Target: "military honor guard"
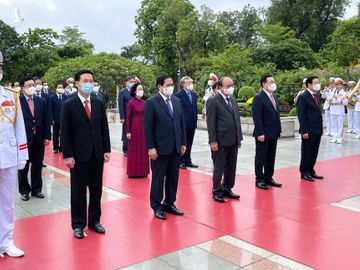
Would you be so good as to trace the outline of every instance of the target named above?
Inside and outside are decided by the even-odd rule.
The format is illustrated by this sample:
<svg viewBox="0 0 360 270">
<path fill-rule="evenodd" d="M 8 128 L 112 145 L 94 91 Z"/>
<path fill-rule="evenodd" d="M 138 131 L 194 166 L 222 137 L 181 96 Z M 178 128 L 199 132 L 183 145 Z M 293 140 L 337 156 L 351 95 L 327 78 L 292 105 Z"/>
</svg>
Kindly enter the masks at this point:
<svg viewBox="0 0 360 270">
<path fill-rule="evenodd" d="M 349 88 L 347 92 L 348 100 L 347 110 L 348 124 L 348 131 L 347 129 L 346 133 L 356 133 L 355 126 L 354 118 L 355 112 L 355 106 L 356 100 L 354 100 L 354 96 L 353 91 L 356 85 L 356 82 L 354 81 L 350 81 L 349 80 L 348 85 Z"/>
<path fill-rule="evenodd" d="M 326 100 L 325 101 L 323 105 L 323 108 L 325 113 L 326 127 L 326 131 L 324 135 L 329 136 L 334 135 L 332 134 L 331 125 L 330 105 L 330 103 L 329 102 L 332 95 L 335 90 L 335 78 L 331 77 L 330 76 L 329 81 L 330 85 L 323 90 L 322 94 L 322 98 Z"/>
<path fill-rule="evenodd" d="M 354 103 L 354 128 L 356 135 L 352 138 L 356 139 L 360 139 L 360 79 L 357 84 L 353 90 L 349 98 L 349 103 L 350 101 Z"/>
<path fill-rule="evenodd" d="M 332 93 L 329 100 L 330 106 L 331 124 L 331 128 L 334 138 L 329 142 L 341 144 L 342 143 L 343 133 L 344 118 L 345 112 L 345 107 L 348 103 L 347 95 L 343 87 L 345 82 L 340 78 L 335 78 L 335 89 Z"/>
<path fill-rule="evenodd" d="M 7 255 L 11 257 L 20 257 L 24 255 L 24 251 L 16 247 L 13 239 L 13 235 L 15 223 L 14 204 L 14 200 L 17 176 L 18 169 L 24 169 L 28 157 L 26 133 L 23 119 L 22 110 L 20 105 L 18 92 L 0 86 L 0 256 Z M 0 82 L 3 76 L 2 66 L 3 64 L 3 57 L 0 51 Z"/>
</svg>

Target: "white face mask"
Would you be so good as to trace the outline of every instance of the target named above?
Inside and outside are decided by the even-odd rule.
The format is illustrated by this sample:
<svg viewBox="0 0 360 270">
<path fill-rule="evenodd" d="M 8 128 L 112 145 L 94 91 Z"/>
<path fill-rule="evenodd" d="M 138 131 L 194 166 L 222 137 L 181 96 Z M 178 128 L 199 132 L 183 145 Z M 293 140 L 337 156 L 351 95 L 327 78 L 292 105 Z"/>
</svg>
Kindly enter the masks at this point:
<svg viewBox="0 0 360 270">
<path fill-rule="evenodd" d="M 41 86 L 43 85 L 36 85 L 36 91 L 39 92 L 41 91 L 43 87 Z"/>
<path fill-rule="evenodd" d="M 59 88 L 55 91 L 57 91 L 57 93 L 62 94 L 64 94 L 65 91 L 64 88 Z"/>
<path fill-rule="evenodd" d="M 173 86 L 170 86 L 166 88 L 163 88 L 163 94 L 167 96 L 171 96 L 173 94 L 174 88 Z"/>
<path fill-rule="evenodd" d="M 231 88 L 224 89 L 224 93 L 227 95 L 233 95 L 234 91 L 234 87 L 229 87 Z"/>
<path fill-rule="evenodd" d="M 143 98 L 144 92 L 143 90 L 139 90 L 136 92 L 136 96 L 141 98 L 142 96 Z"/>
<path fill-rule="evenodd" d="M 33 96 L 35 94 L 36 90 L 36 88 L 32 86 L 29 88 L 25 88 L 24 90 L 26 95 L 31 96 Z"/>
<path fill-rule="evenodd" d="M 207 86 L 212 86 L 213 84 L 213 80 L 209 80 L 207 84 L 209 85 Z"/>
<path fill-rule="evenodd" d="M 268 87 L 268 91 L 273 92 L 275 92 L 277 88 L 277 85 L 274 83 L 270 84 L 270 86 Z"/>
<path fill-rule="evenodd" d="M 194 85 L 193 84 L 189 84 L 186 88 L 186 90 L 191 91 L 193 90 Z"/>
<path fill-rule="evenodd" d="M 100 87 L 98 86 L 94 86 L 93 91 L 93 92 L 97 93 L 99 91 Z"/>
<path fill-rule="evenodd" d="M 75 85 L 73 83 L 69 83 L 69 86 L 72 87 Z"/>
<path fill-rule="evenodd" d="M 313 90 L 317 92 L 320 91 L 321 87 L 321 84 L 314 84 L 313 86 Z"/>
<path fill-rule="evenodd" d="M 16 87 L 15 86 L 15 90 L 18 92 L 20 92 L 21 88 L 20 86 Z"/>
<path fill-rule="evenodd" d="M 44 88 L 43 86 L 44 90 L 48 90 L 48 86 L 44 86 Z"/>
<path fill-rule="evenodd" d="M 3 78 L 3 75 L 4 74 L 0 73 L 0 82 Z"/>
</svg>

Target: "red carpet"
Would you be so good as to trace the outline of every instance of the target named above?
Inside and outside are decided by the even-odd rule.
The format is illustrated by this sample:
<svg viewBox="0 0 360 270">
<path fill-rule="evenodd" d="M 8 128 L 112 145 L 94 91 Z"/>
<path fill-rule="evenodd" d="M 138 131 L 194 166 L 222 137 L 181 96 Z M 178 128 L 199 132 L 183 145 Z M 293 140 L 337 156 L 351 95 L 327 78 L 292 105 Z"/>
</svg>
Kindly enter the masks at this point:
<svg viewBox="0 0 360 270">
<path fill-rule="evenodd" d="M 228 234 L 317 269 L 359 269 L 357 258 L 360 247 L 360 214 L 348 210 L 330 206 L 330 203 L 360 194 L 360 182 L 357 174 L 360 155 L 339 159 L 320 162 L 317 167 L 319 173 L 326 176 L 326 180 L 313 183 L 300 181 L 297 167 L 276 170 L 275 179 L 283 183 L 284 188 L 265 191 L 255 189 L 253 176 L 238 177 L 234 191 L 241 193 L 241 201 L 229 201 L 224 204 L 215 203 L 211 196 L 211 177 L 207 175 L 181 170 L 177 206 L 185 211 L 185 217 L 170 216 L 166 222 L 155 219 L 149 204 L 149 180 L 140 179 L 126 179 L 126 160 L 118 153 L 113 153 L 111 162 L 105 166 L 105 176 L 104 185 L 123 193 L 128 194 L 131 198 L 103 204 L 102 222 L 107 230 L 106 235 L 98 235 L 88 231 L 89 236 L 83 240 L 73 239 L 69 211 L 19 220 L 17 224 L 15 237 L 18 245 L 26 250 L 26 257 L 19 259 L 1 258 L 1 270 L 16 269 L 116 269 L 216 238 Z M 46 155 L 46 163 L 65 170 L 61 157 L 48 151 Z"/>
</svg>

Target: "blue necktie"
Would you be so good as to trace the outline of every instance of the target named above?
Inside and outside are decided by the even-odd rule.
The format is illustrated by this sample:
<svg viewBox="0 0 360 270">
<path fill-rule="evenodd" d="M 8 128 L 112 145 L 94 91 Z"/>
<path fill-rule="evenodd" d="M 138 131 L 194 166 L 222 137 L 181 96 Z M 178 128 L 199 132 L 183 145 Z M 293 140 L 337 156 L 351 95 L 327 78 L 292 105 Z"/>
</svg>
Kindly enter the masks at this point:
<svg viewBox="0 0 360 270">
<path fill-rule="evenodd" d="M 167 98 L 166 100 L 166 104 L 170 113 L 171 116 L 173 116 L 173 110 L 170 103 L 170 98 Z"/>
<path fill-rule="evenodd" d="M 192 103 L 192 99 L 191 92 L 189 92 L 187 93 L 190 101 L 190 103 Z"/>
<path fill-rule="evenodd" d="M 226 98 L 227 104 L 231 110 L 232 106 L 230 100 L 230 98 Z"/>
</svg>

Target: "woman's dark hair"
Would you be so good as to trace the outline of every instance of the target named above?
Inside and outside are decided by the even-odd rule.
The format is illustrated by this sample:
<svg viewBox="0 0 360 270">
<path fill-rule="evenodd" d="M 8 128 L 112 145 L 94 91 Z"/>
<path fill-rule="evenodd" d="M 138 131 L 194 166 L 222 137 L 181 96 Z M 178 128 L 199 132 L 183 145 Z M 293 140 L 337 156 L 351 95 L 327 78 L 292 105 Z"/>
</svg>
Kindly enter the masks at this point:
<svg viewBox="0 0 360 270">
<path fill-rule="evenodd" d="M 136 83 L 131 87 L 130 91 L 130 95 L 131 97 L 135 97 L 136 95 L 136 90 L 139 85 L 143 85 L 140 83 Z"/>
<path fill-rule="evenodd" d="M 216 82 L 212 85 L 212 89 L 213 91 L 219 87 L 219 82 L 218 81 Z"/>
</svg>

